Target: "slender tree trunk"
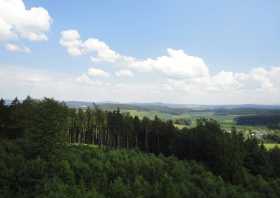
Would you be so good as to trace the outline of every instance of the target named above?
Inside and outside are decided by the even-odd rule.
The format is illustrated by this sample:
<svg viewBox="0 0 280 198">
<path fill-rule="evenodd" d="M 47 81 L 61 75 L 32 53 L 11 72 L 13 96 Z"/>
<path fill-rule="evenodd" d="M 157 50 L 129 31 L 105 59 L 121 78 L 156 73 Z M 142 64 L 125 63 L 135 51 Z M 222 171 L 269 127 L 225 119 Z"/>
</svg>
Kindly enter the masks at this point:
<svg viewBox="0 0 280 198">
<path fill-rule="evenodd" d="M 138 148 L 138 138 L 136 134 L 135 139 L 135 147 Z"/>
<path fill-rule="evenodd" d="M 148 133 L 146 128 L 145 131 L 145 149 L 148 153 L 149 150 L 148 145 Z"/>
<path fill-rule="evenodd" d="M 159 133 L 157 136 L 157 148 L 159 154 L 160 152 L 160 146 Z"/>
<path fill-rule="evenodd" d="M 128 134 L 126 137 L 126 147 L 128 150 L 129 146 L 128 136 Z"/>
</svg>

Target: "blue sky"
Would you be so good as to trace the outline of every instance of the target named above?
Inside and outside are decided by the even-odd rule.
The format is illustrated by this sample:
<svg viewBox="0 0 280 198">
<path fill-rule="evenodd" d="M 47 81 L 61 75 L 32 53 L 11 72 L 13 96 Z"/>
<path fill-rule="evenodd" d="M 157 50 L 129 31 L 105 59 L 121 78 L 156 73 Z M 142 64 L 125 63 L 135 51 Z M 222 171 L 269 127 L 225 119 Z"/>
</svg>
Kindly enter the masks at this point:
<svg viewBox="0 0 280 198">
<path fill-rule="evenodd" d="M 93 1 L 89 0 L 77 1 L 68 1 L 24 0 L 26 14 L 31 8 L 40 7 L 47 11 L 51 21 L 47 16 L 41 20 L 49 24 L 49 28 L 43 28 L 41 24 L 27 17 L 25 22 L 12 20 L 10 16 L 0 15 L 4 21 L 16 27 L 17 39 L 7 38 L 1 40 L 1 27 L 0 31 L 0 65 L 2 76 L 31 74 L 38 79 L 35 84 L 11 86 L 8 79 L 2 80 L 6 86 L 2 88 L 3 97 L 11 97 L 15 96 L 24 97 L 28 94 L 35 97 L 51 96 L 59 99 L 70 100 L 110 100 L 124 102 L 159 102 L 182 103 L 224 104 L 229 103 L 279 103 L 279 93 L 280 83 L 275 79 L 279 72 L 280 60 L 280 2 L 276 0 L 265 1 L 259 0 L 209 1 L 161 0 L 137 1 L 121 0 Z M 81 55 L 68 54 L 69 44 L 61 44 L 62 37 L 61 32 L 70 30 L 75 31 L 80 37 L 73 40 L 83 43 L 92 38 L 102 42 L 119 57 L 112 61 L 97 55 L 98 61 L 93 63 L 90 58 L 103 51 L 94 47 L 75 46 L 81 51 Z M 36 41 L 25 36 L 21 31 L 29 31 L 28 27 L 22 28 L 21 23 L 26 24 L 28 19 L 33 32 L 47 35 L 47 41 Z M 37 83 L 51 83 L 39 80 L 41 76 L 46 76 L 52 80 L 59 78 L 62 82 L 61 90 L 49 89 L 55 84 L 43 88 Z M 8 50 L 6 46 L 11 44 L 31 49 L 27 54 L 24 49 Z M 169 48 L 176 50 L 173 57 L 167 52 Z M 133 58 L 133 63 L 125 61 L 125 57 Z M 6 0 L 0 0 L 0 12 L 3 4 Z M 8 7 L 14 10 L 23 8 L 12 6 Z M 170 58 L 159 61 L 164 55 Z M 121 74 L 122 78 L 116 77 L 119 70 Z M 68 91 L 64 96 L 60 90 Z M 23 0 L 10 0 L 18 3 Z M 148 69 L 141 71 L 139 67 Z M 152 60 L 147 64 L 148 57 Z M 109 75 L 102 75 L 102 71 Z M 175 67 L 173 71 L 173 60 Z M 184 53 L 180 55 L 179 51 Z"/>
</svg>

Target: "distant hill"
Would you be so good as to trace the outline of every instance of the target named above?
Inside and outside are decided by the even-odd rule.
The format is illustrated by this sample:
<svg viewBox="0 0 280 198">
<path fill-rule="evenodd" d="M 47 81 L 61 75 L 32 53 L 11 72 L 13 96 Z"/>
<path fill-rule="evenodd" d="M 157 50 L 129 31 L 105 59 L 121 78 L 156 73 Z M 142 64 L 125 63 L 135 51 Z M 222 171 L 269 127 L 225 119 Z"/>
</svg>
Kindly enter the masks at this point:
<svg viewBox="0 0 280 198">
<path fill-rule="evenodd" d="M 166 113 L 174 115 L 180 115 L 185 113 L 198 112 L 213 112 L 216 114 L 221 115 L 236 114 L 240 115 L 245 114 L 274 113 L 280 113 L 280 105 L 257 105 L 253 104 L 231 105 L 194 105 L 182 104 L 148 103 L 122 103 L 100 102 L 96 103 L 92 102 L 74 101 L 67 101 L 66 103 L 69 107 L 74 108 L 85 108 L 89 107 L 91 108 L 98 107 L 104 110 L 115 110 L 119 108 L 121 110 L 126 110 L 149 111 L 155 111 L 163 113 Z"/>
<path fill-rule="evenodd" d="M 115 110 L 119 108 L 121 110 L 127 110 L 148 111 L 152 111 L 171 114 L 174 115 L 180 115 L 185 113 L 200 112 L 213 112 L 218 115 L 223 115 L 236 114 L 240 115 L 245 114 L 274 113 L 280 113 L 280 105 L 262 105 L 252 104 L 230 105 L 207 105 L 185 104 L 158 103 L 128 103 L 106 102 L 99 102 L 73 101 L 66 101 L 65 104 L 71 108 L 85 108 L 89 107 L 91 108 L 98 107 L 104 110 Z M 7 105 L 11 104 L 12 100 L 5 100 Z"/>
</svg>

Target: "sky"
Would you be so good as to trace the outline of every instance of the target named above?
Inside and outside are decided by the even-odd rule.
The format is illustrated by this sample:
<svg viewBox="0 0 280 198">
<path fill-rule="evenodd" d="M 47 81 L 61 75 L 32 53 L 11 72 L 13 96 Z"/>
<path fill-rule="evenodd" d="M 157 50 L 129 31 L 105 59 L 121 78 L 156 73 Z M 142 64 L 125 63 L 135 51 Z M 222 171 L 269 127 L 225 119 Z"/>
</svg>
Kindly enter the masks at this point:
<svg viewBox="0 0 280 198">
<path fill-rule="evenodd" d="M 280 104 L 280 0 L 230 0 L 226 1 L 220 0 L 207 1 L 203 0 L 190 1 L 186 0 L 144 0 L 140 1 L 120 0 L 93 1 L 89 0 L 78 1 L 70 0 L 51 1 L 47 0 L 0 0 L 0 97 L 11 99 L 17 96 L 22 99 L 29 95 L 35 98 L 52 97 L 59 100 L 64 100 L 128 102 L 155 102 L 189 104 Z"/>
</svg>

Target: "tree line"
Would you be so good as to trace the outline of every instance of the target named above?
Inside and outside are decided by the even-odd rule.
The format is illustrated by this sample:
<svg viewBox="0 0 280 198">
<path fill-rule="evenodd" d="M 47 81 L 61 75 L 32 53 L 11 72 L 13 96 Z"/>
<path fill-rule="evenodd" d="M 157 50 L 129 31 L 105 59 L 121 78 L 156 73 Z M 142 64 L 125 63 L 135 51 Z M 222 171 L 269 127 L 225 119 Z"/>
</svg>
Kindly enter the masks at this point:
<svg viewBox="0 0 280 198">
<path fill-rule="evenodd" d="M 278 113 L 272 113 L 268 114 L 250 115 L 244 116 L 240 116 L 236 118 L 235 117 L 236 124 L 241 125 L 247 125 L 262 126 L 266 126 L 273 129 L 279 129 L 280 127 L 280 114 Z"/>
<path fill-rule="evenodd" d="M 102 111 L 97 107 L 93 109 L 89 108 L 85 109 L 70 109 L 69 117 L 68 140 L 71 143 L 77 143 L 92 144 L 114 148 L 128 148 L 139 149 L 147 152 L 158 153 L 156 154 L 163 153 L 167 154 L 169 150 L 169 147 L 175 139 L 177 130 L 171 121 L 165 122 L 156 117 L 152 120 L 148 118 L 139 119 L 137 116 L 133 117 L 126 113 L 121 113 L 119 109 L 112 111 Z"/>
<path fill-rule="evenodd" d="M 265 178 L 270 179 L 276 179 L 280 177 L 280 152 L 278 148 L 267 151 L 261 143 L 253 138 L 245 139 L 242 135 L 233 128 L 230 133 L 223 130 L 215 120 L 207 119 L 198 119 L 196 127 L 188 129 L 179 129 L 175 127 L 172 121 L 163 121 L 156 117 L 153 120 L 146 118 L 141 119 L 136 116 L 132 116 L 126 113 L 121 113 L 120 110 L 110 111 L 103 111 L 99 108 L 75 109 L 68 108 L 65 104 L 46 98 L 42 100 L 36 100 L 28 97 L 21 102 L 16 98 L 10 105 L 6 105 L 4 100 L 0 100 L 0 135 L 1 139 L 15 139 L 23 142 L 26 157 L 29 159 L 37 158 L 55 161 L 59 159 L 61 154 L 61 149 L 68 144 L 93 144 L 108 149 L 131 149 L 151 153 L 169 156 L 173 155 L 182 160 L 194 160 L 201 163 L 214 173 L 221 176 L 224 180 L 233 184 L 243 184 L 250 180 L 250 175 L 260 175 Z"/>
</svg>

